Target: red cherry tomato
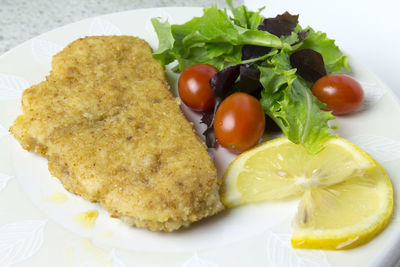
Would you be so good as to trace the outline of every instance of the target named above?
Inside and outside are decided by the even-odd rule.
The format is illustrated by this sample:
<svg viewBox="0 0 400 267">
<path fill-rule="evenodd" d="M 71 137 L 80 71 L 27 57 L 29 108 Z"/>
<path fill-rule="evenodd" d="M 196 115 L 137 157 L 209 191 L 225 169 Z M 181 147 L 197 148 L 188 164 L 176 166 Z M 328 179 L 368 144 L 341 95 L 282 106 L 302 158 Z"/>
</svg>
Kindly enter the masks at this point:
<svg viewBox="0 0 400 267">
<path fill-rule="evenodd" d="M 321 101 L 327 104 L 326 110 L 332 110 L 334 115 L 340 115 L 347 114 L 354 111 L 359 108 L 363 101 L 364 97 L 363 89 L 359 83 L 355 80 L 349 76 L 342 74 L 330 74 L 325 76 L 324 76 L 315 82 L 312 88 L 313 94 Z"/>
<path fill-rule="evenodd" d="M 185 69 L 182 73 L 179 79 L 178 84 L 178 89 L 180 97 L 185 104 L 192 109 L 196 111 L 207 111 L 212 110 L 215 104 L 214 96 L 211 88 L 209 82 L 211 79 L 218 71 L 216 68 L 211 65 L 207 64 L 200 64 L 196 65 L 193 65 Z"/>
<path fill-rule="evenodd" d="M 219 143 L 226 148 L 235 153 L 240 153 L 256 145 L 263 134 L 265 126 L 265 115 L 260 103 L 255 97 L 245 93 L 234 93 L 228 97 L 221 103 L 216 112 L 214 120 L 214 129 L 216 137 Z"/>
</svg>

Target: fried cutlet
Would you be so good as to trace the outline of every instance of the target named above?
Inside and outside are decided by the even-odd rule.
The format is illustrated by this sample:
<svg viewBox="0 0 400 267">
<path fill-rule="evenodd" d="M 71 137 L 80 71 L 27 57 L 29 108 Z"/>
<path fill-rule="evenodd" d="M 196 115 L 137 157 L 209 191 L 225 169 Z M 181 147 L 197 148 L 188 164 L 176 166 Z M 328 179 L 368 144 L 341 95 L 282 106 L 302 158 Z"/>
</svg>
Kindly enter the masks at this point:
<svg viewBox="0 0 400 267">
<path fill-rule="evenodd" d="M 127 36 L 102 36 L 81 38 L 73 42 L 53 58 L 51 71 L 44 81 L 25 90 L 22 97 L 23 114 L 16 119 L 10 131 L 20 143 L 24 149 L 38 153 L 48 159 L 50 173 L 59 179 L 66 189 L 92 202 L 98 202 L 114 217 L 118 217 L 127 223 L 139 227 L 145 227 L 153 231 L 172 231 L 208 216 L 215 214 L 223 209 L 219 196 L 219 182 L 215 169 L 204 144 L 194 131 L 192 126 L 183 115 L 178 103 L 169 90 L 164 69 L 158 61 L 152 58 L 152 50 L 143 39 Z"/>
</svg>

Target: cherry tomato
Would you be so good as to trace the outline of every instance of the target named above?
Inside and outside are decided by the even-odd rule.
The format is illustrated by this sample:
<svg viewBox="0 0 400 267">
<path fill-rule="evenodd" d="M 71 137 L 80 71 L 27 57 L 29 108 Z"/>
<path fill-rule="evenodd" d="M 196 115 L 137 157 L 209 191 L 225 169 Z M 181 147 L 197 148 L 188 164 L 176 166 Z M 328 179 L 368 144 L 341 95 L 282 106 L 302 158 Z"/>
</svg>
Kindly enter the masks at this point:
<svg viewBox="0 0 400 267">
<path fill-rule="evenodd" d="M 200 64 L 196 65 L 193 65 L 185 69 L 182 73 L 179 79 L 178 84 L 178 89 L 180 97 L 185 104 L 192 109 L 196 111 L 208 111 L 213 109 L 215 104 L 214 96 L 211 88 L 209 82 L 211 79 L 218 71 L 216 68 L 211 65 L 207 64 Z"/>
<path fill-rule="evenodd" d="M 323 77 L 316 81 L 312 88 L 313 94 L 321 101 L 327 104 L 326 110 L 332 110 L 334 115 L 340 115 L 347 114 L 354 111 L 359 108 L 363 101 L 364 97 L 363 89 L 359 83 L 355 80 L 349 76 L 342 74 L 330 74 Z"/>
<path fill-rule="evenodd" d="M 234 93 L 228 97 L 221 103 L 216 112 L 214 120 L 214 129 L 216 137 L 219 143 L 226 148 L 235 153 L 240 153 L 256 145 L 263 134 L 265 126 L 265 115 L 260 103 L 255 97 L 245 93 Z"/>
</svg>

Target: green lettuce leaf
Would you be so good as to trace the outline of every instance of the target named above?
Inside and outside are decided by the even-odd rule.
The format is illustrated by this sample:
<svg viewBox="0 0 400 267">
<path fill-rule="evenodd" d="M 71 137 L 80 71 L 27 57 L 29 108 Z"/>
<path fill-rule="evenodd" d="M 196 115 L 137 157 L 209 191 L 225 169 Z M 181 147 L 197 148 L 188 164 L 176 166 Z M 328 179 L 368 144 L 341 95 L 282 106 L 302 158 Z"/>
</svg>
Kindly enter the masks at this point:
<svg viewBox="0 0 400 267">
<path fill-rule="evenodd" d="M 319 31 L 315 32 L 310 26 L 304 30 L 309 30 L 309 33 L 298 49 L 306 49 L 304 48 L 312 49 L 320 53 L 322 56 L 328 72 L 337 72 L 344 68 L 347 70 L 350 70 L 347 57 L 343 55 L 338 46 L 336 45 L 334 40 L 328 38 L 325 33 Z"/>
<path fill-rule="evenodd" d="M 186 67 L 195 64 L 216 62 L 216 67 L 220 69 L 226 65 L 225 62 L 229 60 L 229 64 L 241 62 L 241 46 L 246 44 L 280 48 L 282 44 L 281 40 L 277 37 L 267 32 L 250 29 L 237 25 L 231 21 L 228 15 L 223 11 L 213 6 L 210 8 L 204 8 L 203 16 L 199 17 L 195 17 L 191 20 L 181 25 L 171 25 L 167 22 L 162 23 L 157 19 L 151 19 L 159 40 L 159 47 L 152 57 L 159 59 L 165 65 L 177 60 L 181 71 Z M 250 27 L 259 20 L 257 15 L 249 12 L 251 23 Z"/>
<path fill-rule="evenodd" d="M 301 144 L 311 153 L 317 153 L 323 149 L 323 143 L 328 139 L 335 136 L 328 131 L 333 128 L 327 123 L 335 117 L 331 113 L 321 110 L 325 105 L 314 97 L 310 89 L 311 84 L 300 77 L 295 68 L 291 66 L 290 55 L 302 49 L 313 49 L 322 55 L 326 69 L 330 72 L 337 72 L 343 68 L 350 69 L 346 58 L 332 40 L 327 37 L 325 33 L 315 31 L 310 27 L 303 29 L 298 23 L 290 34 L 279 37 L 257 28 L 265 19 L 257 12 L 248 11 L 245 6 L 233 7 L 231 0 L 226 1 L 232 12 L 233 17 L 229 17 L 226 10 L 221 10 L 214 6 L 204 9 L 202 17 L 195 17 L 182 25 L 170 25 L 167 21 L 163 22 L 156 18 L 151 19 L 159 40 L 159 46 L 153 57 L 160 60 L 162 64 L 166 65 L 176 60 L 178 64 L 175 69 L 181 71 L 194 64 L 210 64 L 221 70 L 233 65 L 249 63 L 252 67 L 256 66 L 260 72 L 261 94 L 260 101 L 266 114 L 274 120 L 288 138 L 294 143 Z M 242 46 L 248 47 L 261 46 L 270 48 L 267 54 L 242 61 Z"/>
<path fill-rule="evenodd" d="M 290 63 L 288 54 L 282 51 L 281 53 L 275 55 L 269 60 L 262 65 L 258 67 L 260 71 L 260 81 L 264 88 L 261 94 L 260 102 L 265 112 L 277 123 L 289 140 L 297 144 L 301 144 L 311 153 L 317 153 L 323 149 L 323 144 L 326 140 L 335 136 L 329 132 L 328 121 L 334 119 L 334 116 L 329 112 L 321 110 L 325 105 L 312 95 L 309 84 L 296 74 L 296 69 L 292 69 Z"/>
<path fill-rule="evenodd" d="M 247 8 L 243 5 L 237 7 L 233 7 L 232 0 L 228 0 L 226 1 L 234 17 L 232 18 L 235 24 L 241 27 L 249 29 L 257 30 L 257 28 L 263 20 L 265 18 L 259 14 L 264 8 L 264 7 L 259 9 L 258 12 L 255 12 L 247 10 Z"/>
<path fill-rule="evenodd" d="M 158 37 L 159 42 L 157 51 L 153 54 L 153 57 L 159 60 L 160 60 L 163 65 L 166 65 L 175 60 L 176 55 L 173 51 L 174 43 L 175 41 L 173 35 L 172 37 L 171 29 L 171 25 L 167 22 L 169 21 L 161 22 L 156 18 L 152 18 L 151 21 Z"/>
</svg>

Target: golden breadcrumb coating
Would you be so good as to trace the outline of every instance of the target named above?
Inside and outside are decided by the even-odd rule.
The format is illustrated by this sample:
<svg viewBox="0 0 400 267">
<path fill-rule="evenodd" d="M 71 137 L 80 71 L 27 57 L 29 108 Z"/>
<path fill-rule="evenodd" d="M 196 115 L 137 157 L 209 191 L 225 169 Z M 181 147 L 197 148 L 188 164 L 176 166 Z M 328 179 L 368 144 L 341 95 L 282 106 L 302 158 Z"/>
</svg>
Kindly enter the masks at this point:
<svg viewBox="0 0 400 267">
<path fill-rule="evenodd" d="M 25 90 L 22 99 L 23 114 L 18 117 L 10 131 L 26 150 L 33 151 L 48 158 L 50 173 L 61 180 L 66 189 L 94 202 L 99 202 L 112 216 L 121 218 L 129 224 L 139 227 L 145 227 L 153 231 L 172 231 L 208 216 L 215 214 L 223 209 L 219 196 L 219 183 L 215 168 L 204 145 L 182 113 L 176 100 L 168 89 L 164 68 L 157 60 L 153 59 L 151 49 L 145 41 L 139 38 L 127 36 L 102 36 L 81 38 L 73 42 L 53 58 L 51 71 L 44 81 Z"/>
</svg>

